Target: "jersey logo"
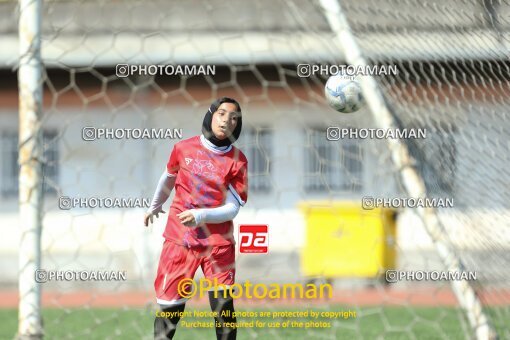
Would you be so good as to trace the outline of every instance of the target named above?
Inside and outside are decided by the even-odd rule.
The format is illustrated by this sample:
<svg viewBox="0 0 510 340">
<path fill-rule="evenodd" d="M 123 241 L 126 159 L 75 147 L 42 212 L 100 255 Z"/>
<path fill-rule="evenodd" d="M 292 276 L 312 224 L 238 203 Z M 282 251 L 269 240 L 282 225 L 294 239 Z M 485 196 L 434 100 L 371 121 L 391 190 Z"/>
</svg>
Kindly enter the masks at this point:
<svg viewBox="0 0 510 340">
<path fill-rule="evenodd" d="M 185 162 L 187 166 L 188 165 L 194 160 L 190 158 L 189 158 L 185 158 Z"/>
<path fill-rule="evenodd" d="M 216 168 L 210 160 L 195 159 L 193 163 L 192 170 L 193 174 L 204 177 L 205 178 L 213 180 L 221 181 L 221 179 L 217 173 L 219 169 Z"/>
</svg>

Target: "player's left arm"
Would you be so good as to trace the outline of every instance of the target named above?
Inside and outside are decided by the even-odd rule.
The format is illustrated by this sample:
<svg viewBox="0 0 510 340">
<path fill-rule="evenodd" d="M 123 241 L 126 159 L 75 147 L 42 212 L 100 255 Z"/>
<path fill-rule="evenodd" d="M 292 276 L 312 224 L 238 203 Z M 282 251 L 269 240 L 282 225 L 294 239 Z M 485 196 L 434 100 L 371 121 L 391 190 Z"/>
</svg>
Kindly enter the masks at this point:
<svg viewBox="0 0 510 340">
<path fill-rule="evenodd" d="M 246 204 L 248 197 L 248 163 L 246 157 L 240 151 L 239 158 L 232 170 L 233 172 L 233 176 L 228 188 L 229 190 L 239 202 L 240 206 L 244 206 Z"/>
<path fill-rule="evenodd" d="M 241 206 L 245 206 L 247 199 L 247 190 L 248 186 L 247 179 L 247 161 L 243 154 L 243 161 L 239 161 L 233 169 L 233 178 L 229 185 L 225 202 L 222 206 L 214 208 L 191 209 L 176 215 L 185 226 L 197 226 L 204 223 L 221 223 L 233 220 L 237 215 Z"/>
<path fill-rule="evenodd" d="M 183 225 L 190 227 L 198 226 L 204 223 L 221 223 L 233 220 L 237 215 L 241 205 L 230 190 L 227 193 L 225 202 L 222 206 L 214 208 L 210 208 L 192 209 L 182 212 L 177 215 Z"/>
</svg>

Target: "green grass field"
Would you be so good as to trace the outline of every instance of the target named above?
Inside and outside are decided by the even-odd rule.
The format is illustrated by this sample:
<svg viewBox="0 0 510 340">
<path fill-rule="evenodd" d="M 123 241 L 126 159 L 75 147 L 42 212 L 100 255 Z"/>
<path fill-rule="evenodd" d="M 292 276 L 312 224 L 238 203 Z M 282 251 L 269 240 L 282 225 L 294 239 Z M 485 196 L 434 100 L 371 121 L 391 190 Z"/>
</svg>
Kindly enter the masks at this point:
<svg viewBox="0 0 510 340">
<path fill-rule="evenodd" d="M 414 337 L 418 339 L 466 339 L 465 326 L 460 309 L 448 308 L 364 307 L 357 310 L 357 317 L 345 320 L 341 318 L 331 322 L 331 328 L 239 328 L 237 339 L 375 339 L 409 339 Z M 138 339 L 151 339 L 154 311 L 138 309 L 45 309 L 44 314 L 45 339 Z M 17 310 L 3 308 L 0 312 L 0 339 L 13 339 L 17 329 Z M 180 327 L 174 339 L 215 339 L 214 329 L 210 328 L 188 328 Z M 492 319 L 502 339 L 509 335 L 510 319 L 503 320 L 502 315 L 507 315 L 506 310 L 491 309 Z M 236 308 L 240 311 L 306 310 L 294 308 L 271 308 L 265 309 L 256 309 Z M 342 306 L 334 307 L 324 308 L 312 308 L 313 311 L 339 311 L 350 309 Z M 257 318 L 262 322 L 282 322 L 288 319 Z M 189 317 L 185 320 L 207 322 L 208 318 Z M 252 321 L 248 318 L 238 318 L 238 321 Z M 305 318 L 293 321 L 307 321 Z M 193 312 L 193 307 L 186 310 Z"/>
</svg>

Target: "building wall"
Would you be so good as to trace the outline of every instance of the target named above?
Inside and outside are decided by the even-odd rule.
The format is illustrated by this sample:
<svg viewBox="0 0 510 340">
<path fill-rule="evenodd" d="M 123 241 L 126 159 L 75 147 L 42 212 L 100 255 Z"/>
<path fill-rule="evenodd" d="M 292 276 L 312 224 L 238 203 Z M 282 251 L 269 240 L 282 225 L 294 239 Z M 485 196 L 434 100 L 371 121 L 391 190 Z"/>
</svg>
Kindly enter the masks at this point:
<svg viewBox="0 0 510 340">
<path fill-rule="evenodd" d="M 45 109 L 44 128 L 58 131 L 60 137 L 58 142 L 60 165 L 58 192 L 46 196 L 43 235 L 43 267 L 79 269 L 75 266 L 126 269 L 137 277 L 152 277 L 162 242 L 161 236 L 167 216 L 160 218 L 154 226 L 147 229 L 142 226 L 143 209 L 128 210 L 104 209 L 62 211 L 58 209 L 58 196 L 137 197 L 151 197 L 159 177 L 162 173 L 175 140 L 109 140 L 86 142 L 82 140 L 82 129 L 86 126 L 113 128 L 182 128 L 184 139 L 198 134 L 207 105 L 190 105 L 181 100 L 155 106 L 154 100 L 128 101 L 126 105 L 114 105 L 114 109 L 99 105 L 89 107 L 71 99 L 66 105 L 51 105 Z M 303 186 L 305 151 L 304 145 L 308 144 L 307 130 L 316 127 L 376 127 L 366 108 L 351 116 L 335 113 L 321 104 L 296 102 L 268 97 L 264 100 L 243 105 L 243 125 L 246 130 L 259 127 L 270 128 L 273 132 L 271 147 L 271 173 L 272 189 L 267 193 L 250 192 L 249 201 L 235 220 L 236 226 L 243 223 L 264 223 L 270 226 L 270 251 L 286 253 L 301 250 L 305 241 L 305 225 L 302 213 L 297 209 L 298 203 L 309 200 L 359 200 L 364 195 L 377 196 L 400 195 L 385 140 L 363 140 L 363 187 L 359 192 L 343 191 L 307 192 Z M 448 223 L 448 231 L 460 247 L 477 248 L 476 240 L 488 239 L 486 229 L 474 225 L 488 216 L 501 216 L 500 212 L 483 211 L 483 215 L 477 212 L 479 201 L 472 197 L 474 185 L 480 198 L 492 196 L 500 180 L 501 170 L 507 176 L 504 138 L 499 134 L 492 140 L 487 139 L 496 126 L 503 132 L 508 130 L 508 121 L 489 110 L 488 120 L 480 120 L 477 112 L 473 111 L 466 117 L 457 121 L 455 139 L 457 143 L 456 201 L 467 203 L 471 210 L 468 214 L 460 210 L 443 216 L 442 220 Z M 5 232 L 0 240 L 1 257 L 0 268 L 4 274 L 4 282 L 15 282 L 17 274 L 16 256 L 19 232 L 16 197 L 2 197 L 0 208 L 0 224 Z M 398 247 L 400 252 L 432 251 L 433 247 L 417 216 L 406 210 L 398 219 Z M 15 107 L 0 110 L 1 131 L 17 130 L 17 113 Z M 504 233 L 501 224 L 496 234 L 500 240 L 510 240 L 510 235 Z M 471 136 L 481 134 L 480 144 Z M 480 170 L 480 165 L 474 158 L 488 165 Z M 330 141 L 336 146 L 343 141 Z M 409 260 L 404 255 L 402 264 Z M 438 110 L 439 119 L 444 111 Z M 486 146 L 494 144 L 495 149 Z"/>
</svg>

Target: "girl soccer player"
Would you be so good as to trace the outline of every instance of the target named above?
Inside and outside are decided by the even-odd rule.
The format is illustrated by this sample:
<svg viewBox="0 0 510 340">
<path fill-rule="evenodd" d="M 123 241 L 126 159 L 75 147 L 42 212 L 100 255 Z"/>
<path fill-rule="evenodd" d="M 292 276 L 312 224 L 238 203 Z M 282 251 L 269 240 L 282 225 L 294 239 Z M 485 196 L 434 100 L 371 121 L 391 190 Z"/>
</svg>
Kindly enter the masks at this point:
<svg viewBox="0 0 510 340">
<path fill-rule="evenodd" d="M 175 189 L 175 196 L 169 211 L 166 227 L 163 235 L 165 239 L 160 258 L 155 284 L 157 301 L 165 315 L 174 315 L 168 318 L 156 317 L 154 325 L 154 339 L 172 339 L 187 299 L 179 295 L 178 288 L 180 280 L 191 279 L 200 265 L 205 278 L 227 287 L 235 283 L 235 243 L 233 235 L 233 219 L 247 200 L 247 160 L 243 153 L 232 145 L 239 137 L 242 127 L 241 107 L 235 99 L 224 97 L 213 102 L 203 120 L 202 134 L 182 141 L 174 145 L 165 171 L 160 179 L 150 207 L 144 218 L 145 227 L 160 213 L 164 213 L 162 206 L 168 198 L 172 189 Z M 233 298 L 212 292 L 208 292 L 211 309 L 217 312 L 215 327 L 218 340 L 235 339 L 236 335 Z"/>
</svg>

